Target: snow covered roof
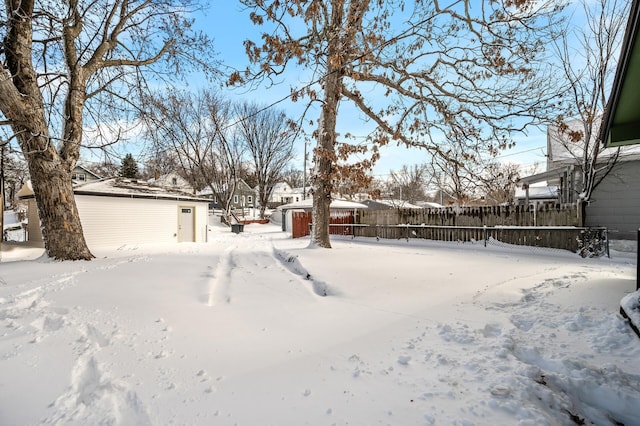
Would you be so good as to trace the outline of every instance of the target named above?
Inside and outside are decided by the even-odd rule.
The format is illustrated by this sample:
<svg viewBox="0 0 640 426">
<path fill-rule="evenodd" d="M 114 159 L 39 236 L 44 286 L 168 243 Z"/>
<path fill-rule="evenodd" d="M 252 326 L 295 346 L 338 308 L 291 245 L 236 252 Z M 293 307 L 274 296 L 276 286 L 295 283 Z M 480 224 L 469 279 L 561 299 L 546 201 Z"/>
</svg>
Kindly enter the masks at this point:
<svg viewBox="0 0 640 426">
<path fill-rule="evenodd" d="M 273 192 L 287 192 L 291 191 L 292 188 L 285 182 L 279 182 L 273 185 Z"/>
<path fill-rule="evenodd" d="M 529 186 L 529 199 L 540 199 L 557 198 L 559 193 L 559 188 L 556 186 Z M 515 197 L 523 199 L 526 198 L 526 190 L 516 187 L 515 192 Z"/>
<path fill-rule="evenodd" d="M 434 202 L 424 201 L 420 201 L 416 203 L 423 208 L 439 208 L 444 207 L 442 204 Z"/>
<path fill-rule="evenodd" d="M 165 188 L 151 184 L 147 182 L 119 177 L 115 178 L 107 178 L 88 182 L 74 187 L 74 193 L 78 195 L 110 196 L 115 197 L 142 198 L 159 199 L 182 200 L 209 202 L 209 200 L 189 194 L 178 189 Z M 28 198 L 33 196 L 33 189 L 30 181 L 22 187 L 18 194 L 19 198 Z"/>
<path fill-rule="evenodd" d="M 404 200 L 396 199 L 381 199 L 379 200 L 375 200 L 375 203 L 376 202 L 388 205 L 393 207 L 406 208 L 410 208 L 419 209 L 423 207 L 416 205 Z"/>
<path fill-rule="evenodd" d="M 560 133 L 558 127 L 554 125 L 550 125 L 547 130 L 548 136 L 548 148 L 551 161 L 556 163 L 571 164 L 575 164 L 582 156 L 584 152 L 584 140 L 576 142 L 571 142 L 567 133 L 570 132 L 583 131 L 583 124 L 581 120 L 572 120 L 565 123 L 568 127 L 567 132 Z M 620 148 L 620 154 L 619 161 L 631 161 L 640 159 L 640 145 L 628 145 Z M 599 154 L 599 158 L 602 162 L 608 159 L 616 153 L 617 148 L 606 148 Z M 595 126 L 591 139 L 596 138 L 600 130 L 599 126 Z"/>
<path fill-rule="evenodd" d="M 343 200 L 332 200 L 330 207 L 333 209 L 365 209 L 368 207 L 361 203 Z M 298 209 L 308 209 L 313 207 L 313 202 L 312 198 L 308 198 L 301 201 L 283 205 L 278 208 L 283 210 Z"/>
</svg>

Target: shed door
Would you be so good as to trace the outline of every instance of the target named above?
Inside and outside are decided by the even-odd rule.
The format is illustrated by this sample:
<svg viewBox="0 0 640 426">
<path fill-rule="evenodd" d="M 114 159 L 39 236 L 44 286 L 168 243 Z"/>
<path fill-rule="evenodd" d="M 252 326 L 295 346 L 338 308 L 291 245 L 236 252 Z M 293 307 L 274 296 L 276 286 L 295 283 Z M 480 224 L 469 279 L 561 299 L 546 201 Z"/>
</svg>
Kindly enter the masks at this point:
<svg viewBox="0 0 640 426">
<path fill-rule="evenodd" d="M 178 242 L 195 242 L 195 234 L 194 229 L 195 223 L 195 207 L 189 206 L 191 207 L 179 206 Z"/>
</svg>

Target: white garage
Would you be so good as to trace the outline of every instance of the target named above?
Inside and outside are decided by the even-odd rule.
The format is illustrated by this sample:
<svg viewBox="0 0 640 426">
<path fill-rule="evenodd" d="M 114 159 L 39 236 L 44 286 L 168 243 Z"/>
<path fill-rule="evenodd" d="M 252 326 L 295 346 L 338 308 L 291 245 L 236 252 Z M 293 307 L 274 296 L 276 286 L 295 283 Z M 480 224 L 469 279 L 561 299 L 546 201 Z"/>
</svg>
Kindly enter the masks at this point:
<svg viewBox="0 0 640 426">
<path fill-rule="evenodd" d="M 77 205 L 86 241 L 90 249 L 105 246 L 118 246 L 126 244 L 188 242 L 206 242 L 208 226 L 208 200 L 187 194 L 177 190 L 168 189 L 129 179 L 119 178 L 108 178 L 76 186 L 74 190 Z M 29 241 L 43 241 L 33 192 L 26 184 L 19 194 L 20 198 L 27 202 L 29 223 L 28 228 Z"/>
</svg>

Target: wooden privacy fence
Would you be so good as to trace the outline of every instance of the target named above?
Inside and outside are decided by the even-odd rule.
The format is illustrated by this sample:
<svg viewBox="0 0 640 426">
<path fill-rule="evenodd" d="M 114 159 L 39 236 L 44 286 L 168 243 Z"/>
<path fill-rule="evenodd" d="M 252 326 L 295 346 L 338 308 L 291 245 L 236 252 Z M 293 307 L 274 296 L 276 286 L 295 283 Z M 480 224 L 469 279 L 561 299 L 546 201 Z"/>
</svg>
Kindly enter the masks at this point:
<svg viewBox="0 0 640 426">
<path fill-rule="evenodd" d="M 330 234 L 337 235 L 352 235 L 352 226 L 355 220 L 353 211 L 337 210 L 330 211 Z M 310 226 L 312 223 L 312 213 L 304 211 L 302 212 L 292 212 L 292 238 L 298 238 L 310 235 Z"/>
<path fill-rule="evenodd" d="M 473 226 L 477 227 L 486 226 L 582 226 L 582 220 L 579 209 L 576 204 L 545 203 L 537 206 L 510 206 L 452 207 L 437 208 L 411 209 L 404 208 L 385 210 L 359 210 L 356 223 L 360 224 L 381 225 L 396 225 L 401 224 L 447 226 Z"/>
<path fill-rule="evenodd" d="M 370 225 L 354 224 L 353 229 L 353 237 L 372 237 L 388 239 L 409 239 L 414 238 L 447 241 L 470 242 L 474 241 L 483 242 L 485 246 L 490 242 L 495 241 L 509 244 L 562 249 L 577 253 L 584 257 L 609 255 L 607 228 L 564 227 L 512 227 L 508 226 L 488 227 L 446 226 L 420 225 Z"/>
<path fill-rule="evenodd" d="M 445 241 L 469 242 L 473 241 L 484 242 L 485 247 L 489 242 L 499 242 L 507 244 L 554 248 L 567 250 L 585 257 L 609 255 L 607 228 L 589 228 L 578 226 L 581 222 L 580 211 L 576 205 L 545 204 L 537 207 L 531 206 L 496 206 L 456 208 L 400 209 L 372 211 L 359 210 L 354 218 L 353 211 L 331 211 L 330 234 L 391 239 L 415 238 Z M 311 212 L 293 212 L 292 238 L 308 236 L 311 222 Z"/>
</svg>

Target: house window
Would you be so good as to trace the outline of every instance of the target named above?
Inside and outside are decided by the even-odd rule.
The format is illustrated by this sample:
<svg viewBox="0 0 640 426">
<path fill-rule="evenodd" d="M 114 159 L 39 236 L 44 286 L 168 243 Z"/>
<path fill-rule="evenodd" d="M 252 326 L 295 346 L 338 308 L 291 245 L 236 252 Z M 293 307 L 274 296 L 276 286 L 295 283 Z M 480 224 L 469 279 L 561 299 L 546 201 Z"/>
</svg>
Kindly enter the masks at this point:
<svg viewBox="0 0 640 426">
<path fill-rule="evenodd" d="M 86 174 L 84 173 L 73 173 L 72 175 L 72 179 L 78 181 L 85 181 L 86 179 Z"/>
<path fill-rule="evenodd" d="M 177 178 L 175 177 L 173 177 L 171 181 L 171 182 L 173 186 L 177 186 Z"/>
<path fill-rule="evenodd" d="M 253 200 L 252 196 L 248 196 L 247 199 L 248 203 L 251 204 L 252 204 Z"/>
<path fill-rule="evenodd" d="M 246 196 L 242 195 L 242 205 L 243 207 L 246 203 L 245 197 Z"/>
<path fill-rule="evenodd" d="M 238 200 L 238 195 L 234 195 L 233 200 L 234 204 L 238 204 L 239 198 Z"/>
</svg>

